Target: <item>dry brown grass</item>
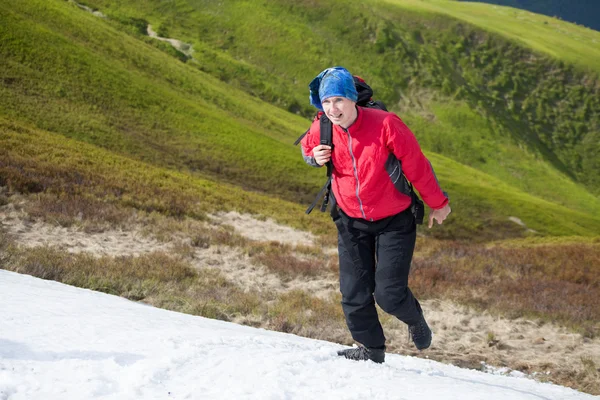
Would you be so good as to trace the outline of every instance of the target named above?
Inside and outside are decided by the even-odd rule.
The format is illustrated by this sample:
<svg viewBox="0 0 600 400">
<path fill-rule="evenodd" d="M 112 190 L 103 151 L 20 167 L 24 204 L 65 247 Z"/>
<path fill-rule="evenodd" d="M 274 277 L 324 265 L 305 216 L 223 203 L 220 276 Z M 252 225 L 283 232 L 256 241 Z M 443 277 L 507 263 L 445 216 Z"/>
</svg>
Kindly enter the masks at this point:
<svg viewBox="0 0 600 400">
<path fill-rule="evenodd" d="M 4 266 L 8 265 L 12 257 L 12 252 L 9 251 L 9 246 L 13 246 L 13 240 L 11 236 L 6 232 L 0 224 L 0 268 L 4 268 Z"/>
<path fill-rule="evenodd" d="M 348 332 L 338 299 L 331 298 L 326 300 L 314 297 L 303 291 L 293 291 L 281 296 L 279 302 L 269 309 L 270 321 L 267 328 L 312 338 L 348 344 L 352 344 L 352 338 Z"/>
<path fill-rule="evenodd" d="M 558 322 L 578 330 L 590 338 L 599 334 L 600 306 L 600 241 L 519 245 L 515 244 L 490 246 L 429 239 L 419 241 L 413 265 L 411 287 L 422 298 L 448 298 L 484 309 L 499 311 L 509 317 L 530 316 Z M 78 224 L 89 229 L 103 229 L 107 226 L 117 227 L 133 223 L 144 226 L 149 233 L 165 241 L 172 241 L 177 238 L 185 241 L 176 246 L 176 253 L 191 260 L 195 248 L 207 248 L 213 245 L 224 245 L 240 249 L 251 257 L 252 262 L 262 265 L 286 281 L 296 278 L 313 277 L 337 272 L 337 257 L 322 254 L 316 247 L 294 247 L 276 242 L 255 242 L 245 238 L 226 225 L 213 226 L 197 219 L 167 217 L 158 213 L 146 213 L 108 202 L 67 195 L 36 194 L 28 196 L 25 208 L 31 218 L 39 218 L 61 225 Z"/>
<path fill-rule="evenodd" d="M 319 276 L 323 270 L 323 265 L 329 265 L 330 263 L 317 248 L 304 246 L 294 247 L 274 241 L 268 242 L 258 242 L 250 240 L 236 233 L 232 227 L 226 225 L 212 226 L 195 223 L 189 220 L 183 220 L 178 222 L 162 223 L 159 228 L 161 237 L 172 239 L 175 234 L 186 236 L 188 245 L 177 245 L 178 253 L 190 255 L 194 248 L 207 248 L 213 245 L 219 245 L 242 249 L 244 253 L 248 254 L 253 263 L 264 266 L 284 280 L 288 281 L 298 277 Z M 301 253 L 302 259 L 296 255 Z M 155 221 L 160 217 L 154 217 Z"/>
<path fill-rule="evenodd" d="M 99 232 L 117 227 L 126 227 L 136 212 L 131 209 L 100 200 L 96 198 L 69 194 L 63 194 L 59 195 L 47 193 L 40 193 L 29 197 L 25 207 L 25 210 L 31 218 L 38 219 L 65 227 L 76 225 L 82 227 L 84 231 L 90 233 Z"/>
<path fill-rule="evenodd" d="M 419 296 L 426 298 L 448 298 L 489 310 L 497 310 L 509 317 L 530 316 L 558 322 L 578 330 L 590 338 L 599 335 L 600 307 L 600 241 L 519 245 L 515 244 L 490 246 L 428 239 L 420 241 L 413 265 L 411 286 Z M 286 281 L 304 277 L 317 277 L 325 271 L 329 273 L 338 271 L 335 257 L 324 255 L 315 247 L 296 248 L 276 242 L 258 243 L 245 238 L 226 226 L 210 226 L 204 221 L 192 218 L 173 218 L 154 212 L 144 212 L 106 201 L 66 193 L 61 195 L 49 194 L 33 194 L 26 197 L 25 210 L 28 216 L 64 226 L 77 225 L 88 231 L 102 230 L 108 227 L 122 227 L 134 223 L 145 227 L 152 234 L 165 241 L 171 241 L 175 238 L 185 238 L 187 244 L 179 245 L 177 253 L 190 259 L 195 248 L 207 248 L 212 245 L 224 245 L 242 249 L 254 263 L 263 265 Z M 11 198 L 3 193 L 7 203 Z"/>
<path fill-rule="evenodd" d="M 509 317 L 530 316 L 553 321 L 575 328 L 590 338 L 600 335 L 600 241 L 587 243 L 557 243 L 549 245 L 522 246 L 509 248 L 498 246 L 488 247 L 455 242 L 432 242 L 424 252 L 416 255 L 413 265 L 411 286 L 420 296 L 453 299 L 485 309 L 499 311 Z"/>
<path fill-rule="evenodd" d="M 0 207 L 5 205 L 9 203 L 8 195 L 7 197 L 2 191 L 0 186 Z"/>
<path fill-rule="evenodd" d="M 249 252 L 253 261 L 265 266 L 272 272 L 276 273 L 285 280 L 290 280 L 296 277 L 309 276 L 315 277 L 322 274 L 323 266 L 323 259 L 318 257 L 309 257 L 302 259 L 293 254 L 293 250 L 290 246 L 282 244 L 278 242 L 272 242 L 252 247 Z"/>
</svg>

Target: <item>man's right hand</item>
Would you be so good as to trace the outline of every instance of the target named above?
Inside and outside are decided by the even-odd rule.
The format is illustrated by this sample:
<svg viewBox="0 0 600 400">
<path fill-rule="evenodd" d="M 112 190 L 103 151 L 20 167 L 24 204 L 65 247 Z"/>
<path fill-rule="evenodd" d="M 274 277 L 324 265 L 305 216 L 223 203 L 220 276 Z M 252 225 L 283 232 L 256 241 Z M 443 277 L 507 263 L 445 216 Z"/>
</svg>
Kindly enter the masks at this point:
<svg viewBox="0 0 600 400">
<path fill-rule="evenodd" d="M 328 162 L 331 158 L 331 146 L 325 145 L 319 145 L 314 148 L 313 149 L 313 156 L 318 165 L 322 166 L 323 165 Z"/>
</svg>

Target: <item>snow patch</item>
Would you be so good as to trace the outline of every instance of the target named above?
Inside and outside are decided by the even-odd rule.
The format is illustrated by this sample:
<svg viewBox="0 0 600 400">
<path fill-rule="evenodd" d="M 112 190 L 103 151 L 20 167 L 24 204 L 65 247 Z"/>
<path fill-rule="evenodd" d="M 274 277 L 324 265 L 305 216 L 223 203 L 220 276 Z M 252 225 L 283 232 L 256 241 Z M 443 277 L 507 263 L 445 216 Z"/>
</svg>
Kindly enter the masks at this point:
<svg viewBox="0 0 600 400">
<path fill-rule="evenodd" d="M 349 361 L 335 355 L 342 345 L 154 308 L 113 296 L 0 270 L 0 314 L 3 318 L 0 333 L 0 398 L 60 400 L 70 399 L 224 399 L 371 399 L 436 400 L 442 399 L 537 400 L 591 400 L 596 397 L 563 387 L 516 376 L 497 375 L 455 367 L 428 360 L 387 353 L 385 364 Z"/>
</svg>

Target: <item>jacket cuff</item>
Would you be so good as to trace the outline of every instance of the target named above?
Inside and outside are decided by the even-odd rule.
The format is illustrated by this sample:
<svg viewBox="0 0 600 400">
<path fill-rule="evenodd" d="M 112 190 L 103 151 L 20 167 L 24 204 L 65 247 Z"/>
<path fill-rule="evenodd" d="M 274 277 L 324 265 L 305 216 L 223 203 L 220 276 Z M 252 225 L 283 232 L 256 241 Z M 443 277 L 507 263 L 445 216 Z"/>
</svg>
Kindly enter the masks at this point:
<svg viewBox="0 0 600 400">
<path fill-rule="evenodd" d="M 313 156 L 306 155 L 303 148 L 301 148 L 303 158 L 306 163 L 311 166 L 316 167 L 321 167 L 323 166 L 318 164 Z"/>
</svg>

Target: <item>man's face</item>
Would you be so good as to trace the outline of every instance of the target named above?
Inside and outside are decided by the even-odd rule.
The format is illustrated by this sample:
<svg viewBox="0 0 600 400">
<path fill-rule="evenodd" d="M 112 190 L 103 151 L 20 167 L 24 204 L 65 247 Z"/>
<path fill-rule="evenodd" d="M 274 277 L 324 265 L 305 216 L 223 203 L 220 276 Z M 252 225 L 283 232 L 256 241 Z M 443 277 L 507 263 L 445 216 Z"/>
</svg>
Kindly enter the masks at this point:
<svg viewBox="0 0 600 400">
<path fill-rule="evenodd" d="M 355 102 L 345 97 L 330 97 L 323 100 L 322 103 L 323 109 L 326 115 L 333 124 L 341 126 L 343 128 L 347 128 L 356 120 L 357 114 Z"/>
</svg>

